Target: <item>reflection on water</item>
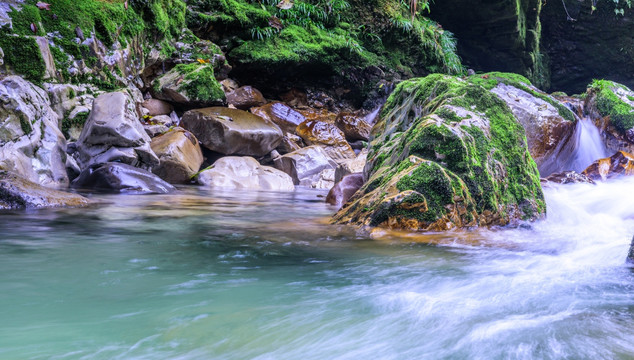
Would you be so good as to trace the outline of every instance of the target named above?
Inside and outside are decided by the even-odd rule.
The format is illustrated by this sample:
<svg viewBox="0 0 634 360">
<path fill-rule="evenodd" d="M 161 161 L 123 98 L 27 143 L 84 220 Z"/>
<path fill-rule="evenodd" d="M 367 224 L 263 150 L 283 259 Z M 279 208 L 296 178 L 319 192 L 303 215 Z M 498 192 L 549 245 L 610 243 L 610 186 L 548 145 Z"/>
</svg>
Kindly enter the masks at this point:
<svg viewBox="0 0 634 360">
<path fill-rule="evenodd" d="M 439 234 L 368 234 L 351 228 L 326 224 L 333 209 L 323 203 L 323 192 L 304 190 L 290 194 L 209 192 L 185 187 L 179 195 L 133 196 L 95 195 L 100 203 L 89 209 L 66 209 L 5 213 L 0 219 L 0 359 L 359 359 L 460 358 L 479 359 L 588 358 L 632 358 L 634 354 L 632 319 L 634 312 L 634 275 L 623 263 L 634 227 L 634 180 L 605 184 L 546 188 L 550 219 L 524 228 L 461 231 Z"/>
</svg>

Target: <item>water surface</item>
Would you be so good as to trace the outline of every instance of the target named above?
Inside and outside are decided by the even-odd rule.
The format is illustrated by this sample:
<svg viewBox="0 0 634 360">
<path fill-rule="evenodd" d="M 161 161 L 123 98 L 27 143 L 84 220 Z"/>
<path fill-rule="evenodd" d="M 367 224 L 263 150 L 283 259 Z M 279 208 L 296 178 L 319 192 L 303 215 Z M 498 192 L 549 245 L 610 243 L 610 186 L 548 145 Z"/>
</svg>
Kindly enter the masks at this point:
<svg viewBox="0 0 634 360">
<path fill-rule="evenodd" d="M 323 203 L 323 192 L 300 190 L 294 193 L 227 193 L 185 188 L 180 195 L 131 196 L 95 195 L 103 203 L 88 209 L 65 209 L 6 213 L 0 216 L 0 359 L 549 359 L 631 359 L 634 355 L 634 274 L 624 263 L 634 224 L 634 179 L 607 184 L 562 186 L 546 189 L 549 220 L 517 229 L 458 231 L 442 234 L 369 236 L 353 229 L 326 224 L 334 209 Z"/>
</svg>

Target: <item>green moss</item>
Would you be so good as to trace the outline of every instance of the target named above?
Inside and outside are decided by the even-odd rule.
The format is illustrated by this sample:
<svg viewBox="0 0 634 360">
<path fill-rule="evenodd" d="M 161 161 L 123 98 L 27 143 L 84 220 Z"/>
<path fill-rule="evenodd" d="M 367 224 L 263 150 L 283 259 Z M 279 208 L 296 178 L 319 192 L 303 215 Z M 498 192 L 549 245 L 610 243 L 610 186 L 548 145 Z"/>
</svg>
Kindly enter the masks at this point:
<svg viewBox="0 0 634 360">
<path fill-rule="evenodd" d="M 213 68 L 210 64 L 202 64 L 194 63 L 192 64 L 179 64 L 172 70 L 184 75 L 183 84 L 179 87 L 179 91 L 183 91 L 191 100 L 198 101 L 209 102 L 207 101 L 221 102 L 226 98 L 221 86 L 215 78 Z"/>
<path fill-rule="evenodd" d="M 62 121 L 61 126 L 62 132 L 67 139 L 69 138 L 69 130 L 73 127 L 82 127 L 85 123 L 89 115 L 88 111 L 83 113 L 78 113 L 73 119 L 69 119 L 66 115 Z"/>
<path fill-rule="evenodd" d="M 446 214 L 445 205 L 454 203 L 453 198 L 454 191 L 450 180 L 445 173 L 441 166 L 433 162 L 419 164 L 410 175 L 403 176 L 398 182 L 396 186 L 399 191 L 414 190 L 423 195 L 427 201 L 428 210 L 422 214 L 424 214 L 422 219 L 426 221 L 434 221 Z"/>
<path fill-rule="evenodd" d="M 27 79 L 35 83 L 41 83 L 45 74 L 46 67 L 38 45 L 35 38 L 27 36 L 16 36 L 0 33 L 0 46 L 3 50 L 5 55 L 4 59 L 5 63 L 11 67 L 15 72 L 22 75 Z"/>
<path fill-rule="evenodd" d="M 46 35 L 41 27 L 42 18 L 41 20 L 39 9 L 33 5 L 24 4 L 17 9 L 12 7 L 12 11 L 7 14 L 11 17 L 12 22 L 13 32 L 20 35 L 26 35 L 30 36 L 34 34 L 31 28 L 31 24 L 34 24 L 37 29 L 36 35 L 41 36 Z"/>
<path fill-rule="evenodd" d="M 23 132 L 27 135 L 31 134 L 33 130 L 30 122 L 21 112 L 19 115 L 20 121 L 20 125 Z"/>
<path fill-rule="evenodd" d="M 468 81 L 470 82 L 479 85 L 488 90 L 492 89 L 501 83 L 515 87 L 528 93 L 550 104 L 556 108 L 560 116 L 569 121 L 574 122 L 575 120 L 574 114 L 566 107 L 551 97 L 547 94 L 543 93 L 532 86 L 531 82 L 525 77 L 521 75 L 512 73 L 492 72 L 486 74 L 469 76 Z"/>
<path fill-rule="evenodd" d="M 590 87 L 591 91 L 596 94 L 596 103 L 599 113 L 603 116 L 609 116 L 611 124 L 623 135 L 629 130 L 634 128 L 634 107 L 630 105 L 618 97 L 614 91 L 614 89 L 623 88 L 629 91 L 627 88 L 622 85 L 606 80 L 594 80 Z"/>
</svg>

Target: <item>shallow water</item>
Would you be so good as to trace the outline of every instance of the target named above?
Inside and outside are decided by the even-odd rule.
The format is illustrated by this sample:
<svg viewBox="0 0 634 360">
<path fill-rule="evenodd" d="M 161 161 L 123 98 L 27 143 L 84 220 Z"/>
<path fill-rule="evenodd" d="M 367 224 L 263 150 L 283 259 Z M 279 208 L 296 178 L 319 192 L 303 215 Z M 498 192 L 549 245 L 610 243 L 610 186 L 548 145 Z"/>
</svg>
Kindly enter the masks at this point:
<svg viewBox="0 0 634 360">
<path fill-rule="evenodd" d="M 172 196 L 94 196 L 103 203 L 89 209 L 69 209 L 6 213 L 0 219 L 0 359 L 480 359 L 631 359 L 634 355 L 634 274 L 624 263 L 634 224 L 634 179 L 606 184 L 561 186 L 546 189 L 549 220 L 518 229 L 484 230 L 411 236 L 391 234 L 375 239 L 349 228 L 325 224 L 333 209 L 322 203 L 324 192 L 301 190 L 291 194 L 206 192 L 192 187 Z"/>
</svg>

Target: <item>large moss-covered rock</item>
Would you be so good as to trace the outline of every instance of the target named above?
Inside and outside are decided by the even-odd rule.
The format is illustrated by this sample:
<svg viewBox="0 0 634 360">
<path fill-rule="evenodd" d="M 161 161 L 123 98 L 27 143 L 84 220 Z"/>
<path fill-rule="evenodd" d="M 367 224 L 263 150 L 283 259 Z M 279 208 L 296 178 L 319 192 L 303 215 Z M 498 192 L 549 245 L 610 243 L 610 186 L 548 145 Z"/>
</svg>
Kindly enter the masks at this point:
<svg viewBox="0 0 634 360">
<path fill-rule="evenodd" d="M 522 220 L 534 220 L 542 217 L 546 210 L 537 168 L 528 151 L 524 130 L 505 103 L 482 86 L 452 76 L 433 75 L 402 82 L 389 98 L 373 131 L 374 136 L 365 170 L 367 182 L 334 218 L 334 222 L 416 230 L 446 230 L 451 228 L 484 225 L 505 225 Z"/>
<path fill-rule="evenodd" d="M 622 150 L 629 152 L 634 152 L 634 92 L 625 86 L 611 81 L 603 80 L 595 80 L 588 88 L 585 106 L 586 112 L 597 114 L 600 120 L 598 124 L 604 136 L 606 145 L 609 149 L 615 152 Z"/>
<path fill-rule="evenodd" d="M 221 86 L 214 76 L 213 66 L 209 64 L 202 64 L 195 63 L 191 64 L 182 64 L 178 65 L 162 76 L 155 80 L 153 87 L 153 93 L 156 98 L 190 107 L 202 107 L 222 104 L 225 100 L 225 95 Z"/>
</svg>

